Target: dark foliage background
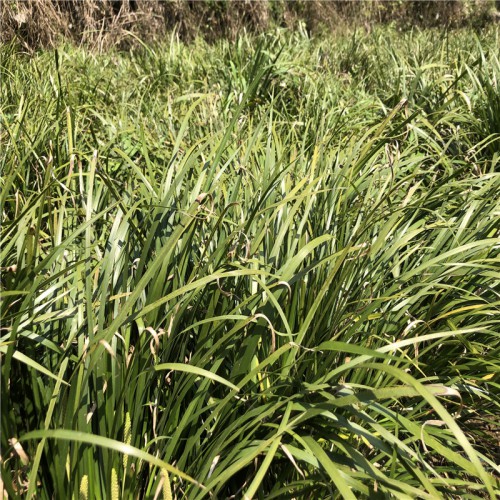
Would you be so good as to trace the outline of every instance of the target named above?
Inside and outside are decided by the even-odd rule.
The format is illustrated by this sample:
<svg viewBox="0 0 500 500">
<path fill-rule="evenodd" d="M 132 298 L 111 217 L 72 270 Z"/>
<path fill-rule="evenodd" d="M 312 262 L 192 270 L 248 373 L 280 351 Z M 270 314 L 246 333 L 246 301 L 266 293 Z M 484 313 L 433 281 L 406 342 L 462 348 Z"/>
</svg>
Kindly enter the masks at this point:
<svg viewBox="0 0 500 500">
<path fill-rule="evenodd" d="M 135 36 L 144 42 L 160 41 L 169 31 L 176 30 L 181 39 L 188 40 L 201 36 L 210 42 L 221 37 L 234 38 L 242 29 L 252 32 L 259 32 L 274 26 L 293 27 L 303 22 L 309 32 L 337 29 L 354 24 L 369 29 L 376 23 L 396 22 L 402 29 L 417 26 L 458 26 L 466 24 L 473 24 L 479 27 L 490 21 L 498 20 L 499 3 L 492 0 L 389 1 L 303 0 L 254 1 L 250 0 L 174 0 L 170 1 L 152 0 L 5 0 L 0 3 L 1 24 L 0 39 L 3 43 L 17 38 L 27 48 L 32 49 L 55 45 L 61 38 L 103 49 L 113 46 L 124 49 L 137 42 Z"/>
</svg>

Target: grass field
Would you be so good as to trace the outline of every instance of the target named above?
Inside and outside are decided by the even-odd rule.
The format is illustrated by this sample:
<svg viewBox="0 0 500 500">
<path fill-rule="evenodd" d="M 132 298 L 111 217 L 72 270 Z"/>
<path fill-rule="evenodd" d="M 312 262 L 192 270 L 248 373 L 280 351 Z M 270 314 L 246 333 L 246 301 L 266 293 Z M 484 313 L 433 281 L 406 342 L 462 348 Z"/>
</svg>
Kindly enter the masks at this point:
<svg viewBox="0 0 500 500">
<path fill-rule="evenodd" d="M 499 420 L 500 314 L 500 30 L 497 25 L 477 34 L 470 30 L 406 32 L 385 28 L 311 40 L 305 31 L 272 33 L 209 45 L 199 40 L 189 47 L 175 41 L 126 53 L 95 54 L 69 46 L 28 56 L 12 45 L 2 46 L 1 159 L 1 468 L 3 487 L 10 497 L 102 499 L 135 498 L 223 499 L 494 498 L 500 494 Z"/>
</svg>

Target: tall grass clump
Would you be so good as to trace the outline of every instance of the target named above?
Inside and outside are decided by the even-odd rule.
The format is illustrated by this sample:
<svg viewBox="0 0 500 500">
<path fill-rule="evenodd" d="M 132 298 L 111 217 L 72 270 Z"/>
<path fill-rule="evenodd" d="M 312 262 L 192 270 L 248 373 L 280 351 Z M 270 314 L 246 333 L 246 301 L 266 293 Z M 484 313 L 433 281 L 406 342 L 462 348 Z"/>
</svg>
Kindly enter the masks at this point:
<svg viewBox="0 0 500 500">
<path fill-rule="evenodd" d="M 434 31 L 400 33 L 388 28 L 334 38 L 310 39 L 305 29 L 294 34 L 283 31 L 208 45 L 198 40 L 189 47 L 175 40 L 128 53 L 95 54 L 68 46 L 27 57 L 16 45 L 2 46 L 1 165 L 1 469 L 3 488 L 10 497 L 65 498 L 494 498 L 500 493 L 498 448 L 499 384 L 500 232 L 497 27 L 476 35 L 468 30 L 444 33 L 437 44 Z"/>
</svg>

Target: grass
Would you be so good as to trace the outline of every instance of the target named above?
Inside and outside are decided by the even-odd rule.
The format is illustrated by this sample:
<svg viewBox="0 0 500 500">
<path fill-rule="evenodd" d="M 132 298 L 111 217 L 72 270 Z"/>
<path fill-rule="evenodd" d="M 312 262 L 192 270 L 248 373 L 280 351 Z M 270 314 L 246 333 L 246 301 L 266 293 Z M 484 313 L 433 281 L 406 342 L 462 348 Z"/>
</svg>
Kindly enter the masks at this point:
<svg viewBox="0 0 500 500">
<path fill-rule="evenodd" d="M 28 57 L 12 44 L 1 48 L 2 94 L 1 225 L 2 485 L 10 497 L 111 498 L 495 498 L 500 492 L 498 442 L 499 390 L 499 338 L 500 160 L 498 27 L 475 34 L 471 31 L 399 33 L 389 28 L 311 41 L 305 32 L 275 32 L 256 38 L 242 37 L 235 43 L 182 45 L 173 35 L 169 43 L 132 52 L 97 55 L 68 46 Z"/>
</svg>

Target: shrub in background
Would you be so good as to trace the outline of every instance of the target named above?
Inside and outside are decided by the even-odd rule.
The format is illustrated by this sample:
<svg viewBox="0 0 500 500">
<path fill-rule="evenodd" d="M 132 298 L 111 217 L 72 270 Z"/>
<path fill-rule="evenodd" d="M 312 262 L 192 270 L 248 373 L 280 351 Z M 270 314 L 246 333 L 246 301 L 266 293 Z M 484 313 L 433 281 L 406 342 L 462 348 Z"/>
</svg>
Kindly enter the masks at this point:
<svg viewBox="0 0 500 500">
<path fill-rule="evenodd" d="M 135 36 L 146 42 L 161 40 L 171 30 L 176 29 L 181 39 L 188 40 L 200 35 L 210 41 L 222 37 L 233 38 L 244 29 L 250 32 L 260 32 L 271 26 L 283 26 L 294 27 L 300 22 L 304 22 L 309 32 L 349 25 L 363 25 L 368 28 L 377 23 L 397 22 L 402 27 L 419 26 L 456 26 L 466 24 L 482 24 L 489 19 L 494 19 L 495 4 L 494 0 L 392 1 L 374 0 L 370 2 L 330 1 L 323 0 L 265 1 L 211 0 L 198 1 L 176 0 L 171 1 L 149 0 L 88 0 L 84 1 L 62 0 L 5 0 L 0 3 L 1 28 L 0 37 L 1 42 L 18 39 L 29 49 L 55 45 L 62 38 L 78 43 L 84 43 L 101 50 L 113 45 L 124 49 L 136 42 Z"/>
</svg>

